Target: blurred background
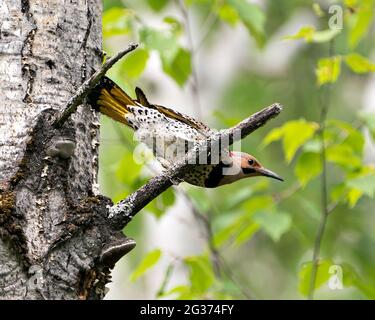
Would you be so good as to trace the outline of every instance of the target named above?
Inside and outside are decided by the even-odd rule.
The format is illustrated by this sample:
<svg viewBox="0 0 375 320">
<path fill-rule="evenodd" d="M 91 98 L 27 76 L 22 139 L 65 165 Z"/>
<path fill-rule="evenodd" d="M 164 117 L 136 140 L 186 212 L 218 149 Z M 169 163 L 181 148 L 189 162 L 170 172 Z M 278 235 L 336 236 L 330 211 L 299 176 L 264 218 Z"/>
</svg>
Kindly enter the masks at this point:
<svg viewBox="0 0 375 320">
<path fill-rule="evenodd" d="M 132 41 L 139 43 L 140 47 L 112 68 L 108 76 L 133 96 L 136 85 L 143 89 L 151 102 L 169 107 L 195 117 L 216 129 L 229 127 L 276 101 L 285 106 L 282 114 L 242 141 L 241 150 L 252 154 L 267 167 L 284 177 L 285 182 L 261 178 L 246 179 L 233 184 L 210 190 L 182 184 L 167 191 L 142 210 L 123 232 L 137 241 L 137 247 L 117 263 L 113 271 L 107 299 L 304 299 L 308 297 L 320 299 L 375 299 L 375 293 L 375 147 L 375 47 L 374 26 L 375 0 L 324 1 L 292 0 L 276 1 L 265 0 L 103 0 L 103 48 L 110 57 Z M 151 157 L 133 156 L 137 144 L 131 130 L 102 116 L 100 156 L 100 191 L 116 202 L 128 195 L 160 171 L 160 165 Z M 314 251 L 319 260 L 316 265 L 312 264 Z"/>
</svg>

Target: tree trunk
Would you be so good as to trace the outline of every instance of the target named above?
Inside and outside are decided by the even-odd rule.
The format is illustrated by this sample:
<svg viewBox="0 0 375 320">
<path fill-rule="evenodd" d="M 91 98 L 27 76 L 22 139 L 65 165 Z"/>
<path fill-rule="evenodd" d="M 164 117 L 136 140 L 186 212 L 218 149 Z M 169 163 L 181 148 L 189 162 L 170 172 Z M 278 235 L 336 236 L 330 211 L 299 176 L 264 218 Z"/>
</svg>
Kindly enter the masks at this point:
<svg viewBox="0 0 375 320">
<path fill-rule="evenodd" d="M 188 153 L 183 161 L 177 163 L 114 206 L 110 200 L 98 194 L 97 180 L 98 138 L 99 125 L 97 115 L 87 105 L 82 105 L 74 114 L 70 115 L 88 92 L 110 67 L 127 53 L 135 49 L 137 45 L 132 45 L 107 61 L 94 75 L 94 70 L 101 66 L 101 0 L 71 0 L 65 3 L 61 0 L 0 0 L 0 226 L 0 299 L 102 299 L 105 294 L 105 284 L 109 281 L 111 269 L 118 260 L 135 246 L 135 242 L 123 235 L 121 229 L 152 200 L 172 185 L 172 181 L 180 180 L 191 167 L 188 163 L 196 163 L 201 155 L 206 155 L 212 146 L 220 144 L 220 140 L 232 143 L 247 136 L 281 112 L 282 107 L 276 103 L 247 118 L 234 127 L 212 135 Z"/>
<path fill-rule="evenodd" d="M 61 129 L 55 129 L 51 124 L 78 87 L 100 66 L 101 30 L 101 0 L 0 0 L 0 202 L 0 299 L 98 299 L 104 297 L 105 285 L 109 277 L 109 267 L 113 266 L 114 260 L 104 263 L 103 248 L 110 242 L 122 241 L 121 232 L 107 229 L 105 222 L 109 200 L 97 195 L 98 117 L 88 106 L 81 106 Z"/>
</svg>

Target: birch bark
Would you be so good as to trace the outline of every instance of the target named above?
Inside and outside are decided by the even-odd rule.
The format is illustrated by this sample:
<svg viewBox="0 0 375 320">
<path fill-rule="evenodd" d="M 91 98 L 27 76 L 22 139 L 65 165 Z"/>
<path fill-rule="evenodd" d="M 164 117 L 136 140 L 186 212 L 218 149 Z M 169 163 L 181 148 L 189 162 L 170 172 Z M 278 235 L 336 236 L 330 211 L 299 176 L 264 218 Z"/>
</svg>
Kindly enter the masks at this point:
<svg viewBox="0 0 375 320">
<path fill-rule="evenodd" d="M 101 32 L 101 0 L 0 0 L 0 299 L 56 299 L 101 298 L 104 293 L 104 284 L 108 277 L 108 270 L 94 261 L 102 244 L 101 233 L 97 232 L 99 217 L 93 225 L 87 223 L 93 215 L 100 214 L 97 208 L 102 207 L 107 200 L 96 196 L 98 141 L 98 117 L 90 108 L 81 106 L 61 130 L 54 130 L 51 126 L 51 121 L 83 82 L 100 66 Z"/>
</svg>

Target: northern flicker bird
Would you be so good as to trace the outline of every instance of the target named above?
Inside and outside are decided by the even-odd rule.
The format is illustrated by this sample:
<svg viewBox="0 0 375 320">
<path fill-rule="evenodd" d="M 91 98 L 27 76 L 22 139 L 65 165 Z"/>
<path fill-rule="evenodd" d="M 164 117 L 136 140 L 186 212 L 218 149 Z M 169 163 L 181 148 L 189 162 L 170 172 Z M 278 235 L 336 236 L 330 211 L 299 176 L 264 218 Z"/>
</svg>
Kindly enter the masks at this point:
<svg viewBox="0 0 375 320">
<path fill-rule="evenodd" d="M 181 159 L 195 143 L 206 139 L 213 134 L 213 130 L 203 123 L 191 117 L 163 106 L 149 103 L 143 91 L 138 87 L 134 90 L 138 99 L 133 99 L 109 78 L 104 77 L 88 97 L 88 101 L 94 109 L 128 126 L 134 130 L 136 139 L 149 147 L 165 168 Z M 244 178 L 258 176 L 264 176 L 284 181 L 279 175 L 263 167 L 257 159 L 251 155 L 246 153 L 233 151 L 222 151 L 217 162 L 192 164 L 193 168 L 183 177 L 184 181 L 197 186 L 211 188 L 231 183 Z"/>
</svg>

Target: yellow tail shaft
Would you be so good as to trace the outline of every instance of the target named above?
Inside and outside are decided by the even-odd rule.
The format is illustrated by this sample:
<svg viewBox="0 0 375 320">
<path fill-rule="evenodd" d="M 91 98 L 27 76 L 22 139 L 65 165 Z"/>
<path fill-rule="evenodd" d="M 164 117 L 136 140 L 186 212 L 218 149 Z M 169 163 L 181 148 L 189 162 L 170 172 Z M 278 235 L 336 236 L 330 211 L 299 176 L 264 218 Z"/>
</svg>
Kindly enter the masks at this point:
<svg viewBox="0 0 375 320">
<path fill-rule="evenodd" d="M 103 77 L 99 83 L 88 97 L 88 101 L 92 106 L 96 110 L 102 113 L 115 120 L 130 126 L 125 115 L 129 113 L 128 105 L 136 105 L 133 99 L 111 80 L 107 77 Z"/>
</svg>

